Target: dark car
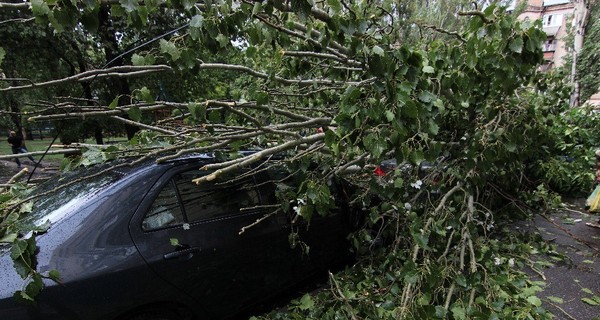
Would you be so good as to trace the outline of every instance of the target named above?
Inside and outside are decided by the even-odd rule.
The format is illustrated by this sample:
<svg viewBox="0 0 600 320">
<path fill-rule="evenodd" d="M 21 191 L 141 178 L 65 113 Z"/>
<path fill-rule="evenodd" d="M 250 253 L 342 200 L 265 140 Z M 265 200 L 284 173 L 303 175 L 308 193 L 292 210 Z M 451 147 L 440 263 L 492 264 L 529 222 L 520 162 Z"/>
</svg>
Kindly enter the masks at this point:
<svg viewBox="0 0 600 320">
<path fill-rule="evenodd" d="M 346 238 L 351 226 L 345 201 L 336 195 L 336 207 L 326 216 L 314 215 L 309 227 L 301 220 L 293 219 L 293 203 L 287 212 L 271 214 L 279 205 L 275 193 L 281 186 L 281 171 L 249 168 L 197 185 L 191 180 L 211 173 L 199 168 L 216 160 L 212 155 L 196 155 L 160 164 L 150 161 L 132 167 L 122 166 L 92 179 L 82 179 L 76 176 L 41 187 L 38 192 L 49 190 L 57 185 L 79 181 L 67 187 L 35 200 L 36 211 L 22 223 L 36 225 L 51 222 L 50 230 L 36 238 L 39 249 L 37 271 L 44 273 L 57 269 L 60 273 L 60 284 L 48 279 L 34 306 L 22 304 L 13 298 L 14 291 L 23 289 L 24 281 L 16 274 L 7 247 L 0 249 L 0 319 L 221 319 L 234 316 L 241 311 L 301 282 L 314 273 L 348 261 L 349 244 Z M 292 249 L 288 240 L 292 229 L 299 232 L 300 238 L 311 250 Z M 333 194 L 342 195 L 339 184 L 332 182 Z M 287 188 L 295 188 L 297 182 L 287 179 Z M 263 220 L 240 233 L 241 229 L 254 223 L 259 219 Z"/>
</svg>

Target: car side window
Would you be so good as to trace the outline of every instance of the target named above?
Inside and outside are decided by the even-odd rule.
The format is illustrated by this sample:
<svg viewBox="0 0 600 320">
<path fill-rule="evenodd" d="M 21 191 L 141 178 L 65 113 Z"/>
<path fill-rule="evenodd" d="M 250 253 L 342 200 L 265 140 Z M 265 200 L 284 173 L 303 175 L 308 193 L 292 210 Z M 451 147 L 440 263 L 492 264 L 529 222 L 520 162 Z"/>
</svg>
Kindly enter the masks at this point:
<svg viewBox="0 0 600 320">
<path fill-rule="evenodd" d="M 145 231 L 149 231 L 153 230 L 181 224 L 184 222 L 184 218 L 180 203 L 179 203 L 176 190 L 172 180 L 161 190 L 158 196 L 154 201 L 150 209 L 145 216 L 142 223 L 142 229 Z"/>
<path fill-rule="evenodd" d="M 241 214 L 241 209 L 254 207 L 260 204 L 259 196 L 252 176 L 240 178 L 235 175 L 227 175 L 219 177 L 216 180 L 203 182 L 198 185 L 191 181 L 206 174 L 197 170 L 193 170 L 179 174 L 174 179 L 178 191 L 181 199 L 188 222 L 193 222 L 223 216 Z"/>
</svg>

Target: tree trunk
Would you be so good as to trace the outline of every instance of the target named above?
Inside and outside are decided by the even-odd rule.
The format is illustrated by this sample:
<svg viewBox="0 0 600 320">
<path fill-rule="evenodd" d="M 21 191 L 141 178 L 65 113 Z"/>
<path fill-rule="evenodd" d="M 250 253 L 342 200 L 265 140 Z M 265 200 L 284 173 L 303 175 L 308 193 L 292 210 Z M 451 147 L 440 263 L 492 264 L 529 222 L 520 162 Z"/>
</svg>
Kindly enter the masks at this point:
<svg viewBox="0 0 600 320">
<path fill-rule="evenodd" d="M 107 44 L 104 48 L 107 64 L 105 67 L 114 66 L 123 66 L 123 57 L 119 57 L 118 41 L 117 38 L 116 31 L 109 16 L 109 6 L 102 6 L 99 11 L 99 26 L 98 33 L 102 40 L 102 43 Z M 119 96 L 118 106 L 127 105 L 131 91 L 127 79 L 123 78 L 111 83 L 111 87 L 112 96 Z M 139 127 L 126 124 L 125 129 L 129 140 L 133 138 L 136 132 L 140 131 Z"/>
<path fill-rule="evenodd" d="M 586 7 L 585 1 L 581 1 L 575 4 L 575 25 L 574 32 L 573 55 L 570 80 L 573 85 L 573 91 L 570 98 L 570 107 L 578 107 L 580 103 L 580 87 L 577 74 L 577 66 L 578 56 L 583 46 L 583 42 L 584 40 L 586 27 L 589 19 L 589 8 Z"/>
</svg>

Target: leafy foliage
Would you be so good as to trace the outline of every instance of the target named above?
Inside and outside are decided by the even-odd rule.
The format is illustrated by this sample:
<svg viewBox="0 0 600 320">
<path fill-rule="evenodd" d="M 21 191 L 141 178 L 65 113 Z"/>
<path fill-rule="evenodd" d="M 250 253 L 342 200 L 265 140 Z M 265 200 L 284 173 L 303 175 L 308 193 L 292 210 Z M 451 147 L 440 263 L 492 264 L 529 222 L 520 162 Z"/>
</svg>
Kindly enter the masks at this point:
<svg viewBox="0 0 600 320">
<path fill-rule="evenodd" d="M 584 109 L 567 111 L 566 89 L 560 81 L 536 73 L 543 56 L 540 46 L 545 37 L 538 23 L 521 22 L 493 3 L 482 11 L 465 9 L 449 15 L 446 10 L 433 11 L 443 21 L 452 20 L 449 26 L 422 18 L 415 3 L 380 0 L 367 2 L 330 0 L 326 1 L 207 1 L 200 3 L 180 1 L 162 3 L 129 1 L 108 4 L 101 2 L 32 2 L 32 13 L 41 24 L 50 23 L 57 34 L 78 34 L 82 42 L 99 38 L 110 58 L 133 64 L 107 71 L 108 66 L 93 70 L 93 75 L 75 80 L 88 84 L 99 97 L 91 99 L 97 108 L 75 105 L 70 109 L 45 110 L 30 121 L 109 118 L 146 128 L 137 134 L 122 154 L 129 155 L 132 149 L 145 156 L 159 156 L 158 162 L 191 152 L 234 153 L 238 150 L 257 148 L 261 157 L 282 153 L 304 178 L 300 190 L 287 190 L 285 204 L 295 198 L 297 219 L 309 219 L 315 214 L 325 214 L 334 203 L 329 188 L 322 182 L 334 175 L 343 175 L 357 187 L 352 203 L 365 211 L 364 225 L 353 237 L 359 262 L 342 274 L 330 276 L 330 289 L 300 299 L 287 315 L 272 315 L 281 318 L 365 318 L 388 319 L 425 318 L 549 318 L 536 295 L 542 288 L 514 268 L 529 249 L 495 227 L 512 213 L 553 207 L 557 203 L 545 186 L 576 192 L 590 182 L 586 173 L 567 183 L 563 173 L 583 172 L 588 162 L 589 144 L 599 138 Z M 259 156 L 241 156 L 230 162 L 211 166 L 220 174 L 257 160 Z M 372 170 L 386 159 L 395 159 L 398 167 L 383 178 L 372 175 Z M 91 151 L 84 165 L 113 158 L 117 150 Z M 108 79 L 126 78 L 129 90 L 115 90 Z M 419 175 L 418 165 L 427 160 L 435 164 L 431 172 Z M 555 159 L 556 155 L 575 156 L 573 168 Z M 154 37 L 132 52 L 124 48 L 148 37 Z M 22 91 L 13 85 L 0 88 L 11 93 Z M 20 237 L 11 237 L 12 246 L 20 248 Z M 197 184 L 215 177 L 211 175 L 196 180 Z M 355 175 L 346 175 L 354 166 L 359 168 Z M 78 33 L 79 20 L 86 29 Z M 62 82 L 47 86 L 63 88 Z M 110 11 L 110 22 L 102 14 Z M 121 33 L 123 41 L 113 41 Z M 296 244 L 296 234 L 289 237 Z M 15 211 L 7 210 L 3 218 Z"/>
<path fill-rule="evenodd" d="M 594 2 L 590 4 L 590 10 L 588 20 L 588 25 L 586 26 L 585 35 L 586 35 L 584 43 L 578 57 L 577 72 L 579 79 L 581 94 L 581 102 L 587 101 L 590 97 L 592 95 L 600 91 L 600 69 L 598 63 L 600 48 L 600 4 Z"/>
</svg>

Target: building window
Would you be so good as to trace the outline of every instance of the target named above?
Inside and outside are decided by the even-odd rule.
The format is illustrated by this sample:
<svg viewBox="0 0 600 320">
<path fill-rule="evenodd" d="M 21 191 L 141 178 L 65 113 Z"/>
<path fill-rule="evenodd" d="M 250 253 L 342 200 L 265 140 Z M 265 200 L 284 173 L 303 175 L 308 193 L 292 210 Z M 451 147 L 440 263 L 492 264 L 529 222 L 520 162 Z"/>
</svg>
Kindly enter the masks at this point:
<svg viewBox="0 0 600 320">
<path fill-rule="evenodd" d="M 561 14 L 552 14 L 550 15 L 544 15 L 543 18 L 543 26 L 546 27 L 561 26 L 562 24 L 563 15 Z"/>
<path fill-rule="evenodd" d="M 547 39 L 544 43 L 542 47 L 544 52 L 555 51 L 556 49 L 557 42 L 556 39 L 552 38 L 551 39 Z"/>
</svg>

